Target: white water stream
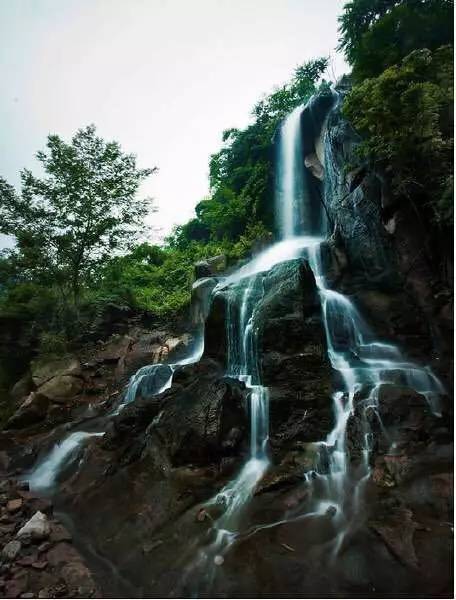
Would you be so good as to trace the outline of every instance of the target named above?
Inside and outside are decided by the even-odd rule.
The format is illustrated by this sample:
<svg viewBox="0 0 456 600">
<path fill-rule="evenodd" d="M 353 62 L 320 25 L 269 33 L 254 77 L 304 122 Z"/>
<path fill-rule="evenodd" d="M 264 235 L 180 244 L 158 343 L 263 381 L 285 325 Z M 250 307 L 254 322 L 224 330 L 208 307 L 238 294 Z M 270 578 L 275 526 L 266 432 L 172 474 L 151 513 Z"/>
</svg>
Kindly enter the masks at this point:
<svg viewBox="0 0 456 600">
<path fill-rule="evenodd" d="M 335 542 L 335 552 L 341 544 L 365 482 L 369 476 L 370 431 L 365 427 L 362 470 L 357 472 L 355 483 L 349 476 L 350 467 L 346 445 L 347 423 L 355 408 L 356 395 L 363 392 L 367 397 L 364 410 L 369 407 L 377 411 L 378 391 L 383 384 L 390 383 L 408 386 L 426 397 L 433 411 L 438 414 L 438 396 L 445 391 L 430 369 L 408 362 L 396 346 L 378 341 L 349 298 L 327 287 L 319 249 L 326 236 L 326 231 L 312 231 L 312 223 L 325 223 L 321 215 L 312 215 L 310 191 L 304 189 L 303 163 L 300 119 L 303 106 L 294 110 L 281 126 L 277 171 L 277 218 L 282 240 L 270 247 L 223 281 L 215 291 L 228 288 L 227 303 L 228 375 L 243 381 L 250 390 L 250 456 L 238 476 L 210 501 L 224 507 L 224 512 L 215 523 L 216 537 L 214 542 L 200 553 L 197 563 L 201 566 L 211 559 L 217 564 L 222 564 L 223 556 L 241 533 L 237 527 L 243 510 L 270 464 L 267 450 L 268 436 L 268 389 L 261 385 L 257 354 L 255 312 L 262 294 L 262 274 L 281 262 L 305 256 L 313 272 L 320 298 L 329 359 L 333 368 L 341 374 L 342 386 L 333 393 L 334 427 L 327 437 L 317 445 L 328 459 L 329 467 L 324 473 L 314 472 L 312 479 L 303 474 L 311 486 L 319 487 L 314 504 L 307 513 L 294 516 L 300 518 L 325 514 L 330 508 L 340 532 Z M 261 525 L 254 530 L 281 524 L 286 521 Z"/>
<path fill-rule="evenodd" d="M 342 386 L 333 393 L 334 428 L 318 445 L 328 459 L 329 468 L 321 473 L 314 473 L 311 485 L 318 486 L 317 500 L 304 516 L 323 514 L 331 507 L 336 510 L 335 518 L 340 529 L 339 545 L 351 520 L 346 507 L 354 504 L 348 492 L 353 489 L 346 445 L 347 423 L 355 408 L 357 393 L 363 393 L 366 399 L 365 405 L 377 410 L 377 401 L 380 388 L 387 383 L 401 383 L 426 396 L 434 412 L 438 412 L 437 397 L 444 389 L 429 368 L 416 365 L 406 360 L 396 346 L 378 341 L 349 298 L 327 287 L 320 254 L 320 246 L 326 237 L 327 231 L 312 231 L 310 222 L 323 222 L 323 219 L 313 219 L 309 190 L 305 190 L 300 122 L 303 107 L 297 107 L 285 121 L 281 129 L 277 171 L 277 217 L 282 240 L 270 247 L 220 283 L 213 293 L 223 292 L 227 300 L 227 375 L 243 381 L 249 390 L 250 436 L 250 451 L 248 459 L 236 478 L 227 484 L 209 503 L 222 508 L 222 514 L 214 523 L 214 541 L 200 552 L 196 560 L 200 567 L 213 560 L 216 565 L 222 564 L 223 556 L 240 533 L 239 528 L 240 516 L 270 464 L 268 453 L 269 423 L 268 389 L 261 384 L 258 360 L 256 311 L 263 294 L 263 274 L 276 265 L 295 258 L 306 257 L 314 274 L 320 298 L 329 360 L 334 370 L 339 371 Z M 29 479 L 32 489 L 48 489 L 54 485 L 60 471 L 74 455 L 75 448 L 91 436 L 104 433 L 73 432 L 31 472 Z M 136 397 L 139 387 L 147 381 L 152 384 L 148 392 L 158 394 L 170 387 L 176 366 L 198 362 L 203 352 L 202 342 L 190 356 L 174 365 L 153 365 L 140 369 L 131 380 L 123 401 L 116 410 L 115 415 Z M 354 485 L 355 501 L 369 475 L 370 432 L 366 428 L 363 466 Z M 271 527 L 273 523 L 258 527 Z"/>
<path fill-rule="evenodd" d="M 93 432 L 77 430 L 71 433 L 62 440 L 56 443 L 50 452 L 37 462 L 31 471 L 23 478 L 28 481 L 31 490 L 49 492 L 55 488 L 60 473 L 77 457 L 79 448 L 90 438 L 104 436 L 104 431 Z M 139 389 L 148 396 L 157 395 L 171 387 L 173 375 L 178 367 L 198 362 L 203 354 L 204 346 L 204 336 L 200 335 L 190 354 L 173 364 L 152 364 L 141 368 L 131 377 L 121 403 L 107 416 L 112 417 L 117 415 L 136 398 Z"/>
</svg>

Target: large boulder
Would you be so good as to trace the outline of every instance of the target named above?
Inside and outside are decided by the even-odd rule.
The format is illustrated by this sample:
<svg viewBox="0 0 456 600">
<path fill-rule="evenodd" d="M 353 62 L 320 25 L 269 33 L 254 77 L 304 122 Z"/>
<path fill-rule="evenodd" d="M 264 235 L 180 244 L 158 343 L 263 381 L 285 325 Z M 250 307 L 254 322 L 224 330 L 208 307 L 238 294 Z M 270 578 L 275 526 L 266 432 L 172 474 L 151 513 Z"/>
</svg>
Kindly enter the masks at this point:
<svg viewBox="0 0 456 600">
<path fill-rule="evenodd" d="M 28 396 L 35 386 L 30 373 L 29 370 L 25 375 L 14 384 L 9 393 L 10 397 L 16 402 L 21 402 L 24 398 Z"/>
<path fill-rule="evenodd" d="M 6 429 L 19 429 L 36 423 L 43 420 L 46 416 L 49 405 L 49 399 L 44 395 L 38 392 L 31 392 L 15 413 L 11 416 L 6 425 Z"/>
<path fill-rule="evenodd" d="M 37 511 L 25 524 L 17 533 L 17 538 L 28 538 L 37 541 L 45 540 L 49 536 L 51 529 L 49 521 L 46 515 L 39 511 Z"/>
<path fill-rule="evenodd" d="M 332 371 L 327 357 L 325 335 L 321 317 L 320 304 L 313 274 L 306 261 L 295 260 L 275 266 L 265 277 L 263 283 L 263 297 L 256 311 L 255 321 L 259 326 L 261 381 L 269 388 L 271 443 L 274 449 L 282 451 L 301 443 L 312 442 L 324 439 L 333 426 L 331 393 Z"/>
<path fill-rule="evenodd" d="M 71 399 L 80 394 L 83 389 L 83 381 L 81 378 L 71 375 L 62 374 L 54 377 L 46 382 L 38 388 L 38 394 L 45 397 L 53 402 L 59 403 L 63 403 L 70 399 Z"/>
<path fill-rule="evenodd" d="M 31 363 L 31 374 L 33 382 L 36 387 L 39 387 L 51 379 L 58 376 L 71 376 L 76 377 L 81 375 L 81 367 L 78 359 L 72 355 L 60 358 L 41 358 L 36 360 Z"/>
<path fill-rule="evenodd" d="M 214 277 L 204 277 L 195 281 L 192 286 L 191 299 L 191 317 L 193 325 L 203 325 L 205 322 L 209 312 L 212 293 L 217 284 L 217 279 Z"/>
<path fill-rule="evenodd" d="M 195 263 L 194 272 L 196 280 L 201 278 L 210 277 L 216 276 L 222 274 L 226 270 L 227 266 L 227 260 L 226 255 L 222 254 L 202 260 Z"/>
</svg>

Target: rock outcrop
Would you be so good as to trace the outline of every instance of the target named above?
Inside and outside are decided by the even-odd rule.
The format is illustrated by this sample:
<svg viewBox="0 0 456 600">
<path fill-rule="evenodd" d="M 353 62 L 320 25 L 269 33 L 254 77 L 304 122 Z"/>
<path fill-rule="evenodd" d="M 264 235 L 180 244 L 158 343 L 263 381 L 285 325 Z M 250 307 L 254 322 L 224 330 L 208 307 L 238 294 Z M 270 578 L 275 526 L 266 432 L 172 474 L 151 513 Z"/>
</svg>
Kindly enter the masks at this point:
<svg viewBox="0 0 456 600">
<path fill-rule="evenodd" d="M 25 483 L 9 479 L 3 479 L 0 484 L 0 504 L 1 508 L 0 525 L 0 596 L 7 598 L 59 598 L 63 597 L 80 598 L 101 597 L 97 588 L 90 570 L 79 552 L 73 544 L 71 534 L 53 513 L 52 503 L 36 496 L 29 491 Z"/>
</svg>

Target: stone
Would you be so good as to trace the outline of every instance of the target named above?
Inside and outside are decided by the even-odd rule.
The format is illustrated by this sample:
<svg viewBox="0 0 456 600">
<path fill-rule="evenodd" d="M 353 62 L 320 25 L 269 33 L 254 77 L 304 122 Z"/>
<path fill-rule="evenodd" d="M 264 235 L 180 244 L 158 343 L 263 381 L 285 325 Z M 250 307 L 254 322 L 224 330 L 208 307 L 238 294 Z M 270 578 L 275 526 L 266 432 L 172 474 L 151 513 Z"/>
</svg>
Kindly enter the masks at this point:
<svg viewBox="0 0 456 600">
<path fill-rule="evenodd" d="M 20 541 L 12 540 L 2 548 L 2 557 L 9 561 L 13 561 L 16 558 L 20 551 L 22 546 Z"/>
<path fill-rule="evenodd" d="M 76 596 L 84 598 L 91 598 L 97 590 L 89 570 L 82 562 L 78 561 L 79 562 L 71 562 L 63 566 L 60 571 L 60 576 L 65 583 L 72 597 Z"/>
<path fill-rule="evenodd" d="M 31 554 L 18 559 L 16 562 L 21 566 L 28 567 L 32 565 L 37 559 L 37 555 L 35 554 Z"/>
<path fill-rule="evenodd" d="M 25 397 L 33 390 L 34 384 L 30 373 L 28 373 L 25 375 L 14 384 L 9 393 L 11 397 L 15 402 L 19 402 Z"/>
<path fill-rule="evenodd" d="M 49 399 L 40 393 L 35 392 L 31 392 L 18 409 L 9 419 L 6 424 L 6 429 L 19 429 L 36 423 L 43 420 L 46 416 L 49 404 Z"/>
<path fill-rule="evenodd" d="M 32 568 L 36 569 L 37 570 L 42 570 L 46 568 L 48 564 L 48 561 L 42 560 L 44 561 L 35 561 L 31 563 Z"/>
<path fill-rule="evenodd" d="M 51 567 L 59 567 L 66 563 L 75 562 L 81 561 L 79 555 L 76 549 L 70 544 L 66 542 L 60 542 L 48 551 L 47 555 L 47 559 Z"/>
<path fill-rule="evenodd" d="M 217 284 L 217 279 L 214 277 L 203 277 L 195 281 L 192 286 L 191 297 L 191 320 L 194 325 L 200 325 L 204 324 L 209 312 L 211 301 L 211 295 L 213 290 Z"/>
<path fill-rule="evenodd" d="M 17 498 L 12 500 L 8 501 L 7 506 L 7 511 L 10 513 L 15 513 L 19 511 L 22 508 L 23 504 L 23 499 L 21 498 Z"/>
<path fill-rule="evenodd" d="M 5 598 L 17 598 L 21 596 L 21 594 L 26 593 L 29 583 L 29 579 L 27 573 L 20 573 L 19 576 L 9 580 L 6 583 L 6 589 Z"/>
<path fill-rule="evenodd" d="M 313 176 L 320 180 L 323 180 L 324 174 L 324 168 L 318 157 L 316 153 L 311 153 L 305 157 L 305 161 L 304 163 L 306 167 L 310 170 Z"/>
<path fill-rule="evenodd" d="M 245 386 L 236 380 L 228 378 L 221 378 L 222 374 L 219 365 L 204 359 L 197 364 L 187 366 L 175 373 L 174 379 L 175 385 L 162 394 L 162 401 L 166 408 L 158 422 L 149 427 L 147 447 L 154 454 L 158 448 L 164 447 L 173 467 L 191 464 L 195 466 L 206 465 L 238 450 L 248 428 L 247 415 L 244 408 Z M 225 442 L 230 439 L 233 427 L 239 430 L 235 445 Z"/>
<path fill-rule="evenodd" d="M 79 360 L 73 356 L 69 356 L 56 359 L 39 359 L 31 363 L 31 373 L 33 382 L 38 388 L 53 378 L 64 375 L 77 376 L 81 376 L 81 368 Z"/>
<path fill-rule="evenodd" d="M 129 336 L 125 335 L 124 336 L 118 335 L 114 335 L 108 342 L 105 346 L 103 351 L 100 356 L 100 359 L 104 361 L 109 363 L 113 362 L 114 363 L 116 362 L 127 354 L 133 342 L 133 338 Z"/>
<path fill-rule="evenodd" d="M 40 512 L 44 513 L 48 515 L 52 514 L 53 510 L 53 505 L 52 501 L 47 498 L 37 497 L 32 497 L 29 498 L 28 504 L 31 510 L 35 512 Z"/>
<path fill-rule="evenodd" d="M 50 532 L 50 525 L 47 516 L 38 510 L 32 517 L 17 533 L 17 538 L 26 537 L 30 538 L 34 540 L 41 540 L 45 539 L 49 536 Z"/>
<path fill-rule="evenodd" d="M 199 279 L 205 277 L 211 277 L 222 273 L 226 270 L 227 266 L 227 262 L 226 255 L 221 254 L 195 263 L 194 269 L 195 279 Z"/>
<path fill-rule="evenodd" d="M 415 530 L 418 529 L 418 525 L 413 519 L 413 515 L 412 511 L 406 508 L 399 508 L 395 510 L 389 510 L 388 513 L 379 515 L 376 519 L 370 522 L 370 525 L 382 539 L 391 552 L 405 565 L 415 569 L 418 565 L 413 539 Z"/>
<path fill-rule="evenodd" d="M 56 543 L 70 541 L 72 540 L 72 536 L 67 530 L 66 528 L 61 525 L 57 524 L 52 524 L 51 527 L 50 538 L 49 538 L 51 542 Z"/>
<path fill-rule="evenodd" d="M 43 541 L 38 547 L 38 553 L 41 554 L 48 551 L 52 546 L 51 542 L 47 541 Z"/>
<path fill-rule="evenodd" d="M 72 375 L 59 375 L 54 377 L 42 385 L 38 390 L 39 394 L 54 402 L 64 402 L 80 394 L 83 388 L 83 380 Z"/>
</svg>

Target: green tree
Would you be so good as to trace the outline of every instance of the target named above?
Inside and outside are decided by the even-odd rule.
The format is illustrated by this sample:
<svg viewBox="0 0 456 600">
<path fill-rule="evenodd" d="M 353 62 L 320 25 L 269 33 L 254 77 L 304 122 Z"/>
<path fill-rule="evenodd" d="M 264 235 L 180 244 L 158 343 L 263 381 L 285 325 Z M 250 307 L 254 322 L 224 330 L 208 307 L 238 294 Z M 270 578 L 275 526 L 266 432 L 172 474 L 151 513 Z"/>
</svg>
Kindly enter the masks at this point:
<svg viewBox="0 0 456 600">
<path fill-rule="evenodd" d="M 453 52 L 451 47 L 443 47 L 435 51 L 417 50 L 406 57 L 399 65 L 387 68 L 378 78 L 369 79 L 354 88 L 345 100 L 343 111 L 363 138 L 360 148 L 361 157 L 369 161 L 374 167 L 388 176 L 394 193 L 397 198 L 405 197 L 417 204 L 420 211 L 431 216 L 436 221 L 447 224 L 451 222 L 453 213 L 452 190 L 453 120 L 452 116 L 453 102 Z"/>
<path fill-rule="evenodd" d="M 453 41 L 453 0 L 352 0 L 345 4 L 343 13 L 339 19 L 340 25 L 340 33 L 339 48 L 344 51 L 347 60 L 353 68 L 353 78 L 357 81 L 376 76 L 389 66 L 399 63 L 401 59 L 417 49 L 436 49 Z"/>
<path fill-rule="evenodd" d="M 64 296 L 77 303 L 84 284 L 89 282 L 97 268 L 113 253 L 128 248 L 143 225 L 144 218 L 150 209 L 150 200 L 137 198 L 138 186 L 156 169 L 138 169 L 135 155 L 123 153 L 118 142 L 107 142 L 97 136 L 94 125 L 77 131 L 69 144 L 56 135 L 49 135 L 46 150 L 36 153 L 47 177 L 41 179 L 25 169 L 21 174 L 22 190 L 19 196 L 4 180 L 0 180 L 0 232 L 16 237 L 17 247 L 11 252 L 22 269 L 22 274 L 42 283 L 56 284 Z"/>
<path fill-rule="evenodd" d="M 260 230 L 273 229 L 273 220 L 274 190 L 273 186 L 274 134 L 282 119 L 295 107 L 306 102 L 316 90 L 318 83 L 327 67 L 328 62 L 326 58 L 319 58 L 308 62 L 296 68 L 290 81 L 263 98 L 253 107 L 252 114 L 253 122 L 243 130 L 232 128 L 225 131 L 222 136 L 223 146 L 220 151 L 211 156 L 209 167 L 210 196 L 198 204 L 196 211 L 197 218 L 175 232 L 174 243 L 184 244 L 186 235 L 188 240 L 220 240 L 225 239 L 235 242 L 243 235 L 245 240 L 253 231 L 259 231 L 254 227 L 259 223 L 263 224 Z"/>
</svg>

